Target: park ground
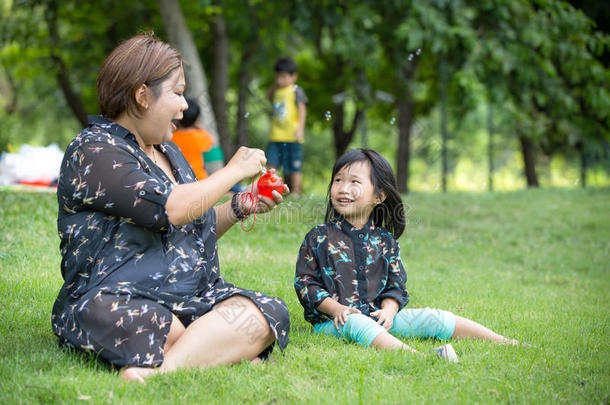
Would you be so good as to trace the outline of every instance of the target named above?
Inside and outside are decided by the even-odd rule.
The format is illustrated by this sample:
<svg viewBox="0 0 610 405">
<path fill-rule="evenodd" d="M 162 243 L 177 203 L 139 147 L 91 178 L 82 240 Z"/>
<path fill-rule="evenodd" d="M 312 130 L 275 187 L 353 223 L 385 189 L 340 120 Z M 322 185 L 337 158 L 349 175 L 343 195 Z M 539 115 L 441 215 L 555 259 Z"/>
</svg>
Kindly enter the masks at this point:
<svg viewBox="0 0 610 405">
<path fill-rule="evenodd" d="M 205 370 L 189 370 L 154 377 L 145 385 L 123 383 L 117 372 L 94 358 L 60 349 L 51 331 L 50 311 L 62 282 L 56 225 L 57 205 L 55 194 L 0 191 L 0 403 L 157 403 L 340 403 L 480 403 L 499 402 L 522 403 L 606 403 L 610 402 L 610 188 L 591 189 L 550 189 L 487 193 L 414 193 L 405 196 L 408 224 L 400 243 L 413 307 L 427 306 L 445 309 L 476 320 L 502 334 L 529 343 L 533 347 L 511 347 L 476 341 L 452 342 L 461 362 L 452 364 L 407 353 L 383 352 L 343 343 L 330 337 L 313 336 L 292 287 L 296 254 L 306 232 L 322 220 L 325 207 L 322 195 L 288 201 L 270 214 L 257 217 L 253 231 L 245 234 L 237 225 L 218 241 L 222 276 L 237 285 L 281 297 L 288 305 L 291 318 L 291 343 L 283 354 L 276 350 L 264 365 L 242 364 Z M 424 353 L 441 344 L 437 341 L 414 340 L 408 343 Z"/>
</svg>

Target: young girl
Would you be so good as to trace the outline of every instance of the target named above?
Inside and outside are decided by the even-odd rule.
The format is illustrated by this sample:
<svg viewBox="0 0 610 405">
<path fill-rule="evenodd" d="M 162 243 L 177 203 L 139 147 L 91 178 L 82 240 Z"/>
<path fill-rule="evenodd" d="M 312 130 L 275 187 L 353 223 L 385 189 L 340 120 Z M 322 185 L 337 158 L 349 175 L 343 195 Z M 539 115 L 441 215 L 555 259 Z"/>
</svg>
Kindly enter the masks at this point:
<svg viewBox="0 0 610 405">
<path fill-rule="evenodd" d="M 325 224 L 314 227 L 306 236 L 300 250 L 296 266 L 295 289 L 304 310 L 305 319 L 312 324 L 314 333 L 327 334 L 366 346 L 387 349 L 404 349 L 416 352 L 397 338 L 423 337 L 444 340 L 462 337 L 485 339 L 501 343 L 517 344 L 473 321 L 443 310 L 426 308 L 406 309 L 409 297 L 406 287 L 406 273 L 401 260 L 398 239 L 405 229 L 404 210 L 391 167 L 385 158 L 371 150 L 354 148 L 340 157 L 333 168 Z M 457 360 L 452 348 L 448 345 L 437 349 L 440 356 L 451 360 Z"/>
</svg>

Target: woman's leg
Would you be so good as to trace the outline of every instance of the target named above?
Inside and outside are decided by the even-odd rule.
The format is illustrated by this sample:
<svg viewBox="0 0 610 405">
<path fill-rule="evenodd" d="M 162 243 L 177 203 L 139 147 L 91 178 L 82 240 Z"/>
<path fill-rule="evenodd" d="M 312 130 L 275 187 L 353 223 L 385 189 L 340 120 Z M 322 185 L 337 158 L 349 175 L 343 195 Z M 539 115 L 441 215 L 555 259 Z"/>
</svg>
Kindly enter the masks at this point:
<svg viewBox="0 0 610 405">
<path fill-rule="evenodd" d="M 238 363 L 243 360 L 256 360 L 257 356 L 266 348 L 274 342 L 275 337 L 262 313 L 252 301 L 242 296 L 233 296 L 216 305 L 214 309 L 196 320 L 185 329 L 181 331 L 179 325 L 174 329 L 174 321 L 180 321 L 175 318 L 171 325 L 176 335 L 168 337 L 168 341 L 174 341 L 166 349 L 163 364 L 156 369 L 128 368 L 123 373 L 124 379 L 142 381 L 147 377 L 156 372 L 169 372 L 180 368 L 201 367 L 209 367 L 224 364 L 231 364 Z"/>
<path fill-rule="evenodd" d="M 154 368 L 134 367 L 128 367 L 121 371 L 121 377 L 127 381 L 136 381 L 144 383 L 144 378 L 159 371 Z M 167 353 L 170 349 L 178 340 L 182 335 L 186 329 L 182 323 L 176 315 L 172 314 L 172 321 L 169 332 L 164 347 L 164 353 Z"/>
</svg>

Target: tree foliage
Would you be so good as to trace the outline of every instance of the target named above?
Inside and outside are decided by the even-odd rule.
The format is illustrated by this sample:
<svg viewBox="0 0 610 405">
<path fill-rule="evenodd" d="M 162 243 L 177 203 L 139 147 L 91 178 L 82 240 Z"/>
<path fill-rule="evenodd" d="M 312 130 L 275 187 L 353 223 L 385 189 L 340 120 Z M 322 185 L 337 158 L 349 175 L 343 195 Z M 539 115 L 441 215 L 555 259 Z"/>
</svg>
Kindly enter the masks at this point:
<svg viewBox="0 0 610 405">
<path fill-rule="evenodd" d="M 455 0 L 396 0 L 372 1 L 289 0 L 282 2 L 222 0 L 199 0 L 180 4 L 209 79 L 214 109 L 225 154 L 230 154 L 237 146 L 264 139 L 266 128 L 263 117 L 269 109 L 264 95 L 273 78 L 273 61 L 282 55 L 294 58 L 299 64 L 300 81 L 309 96 L 308 128 L 331 128 L 335 156 L 354 144 L 358 132 L 366 136 L 366 128 L 380 128 L 392 118 L 392 140 L 400 188 L 407 191 L 414 139 L 422 134 L 413 131 L 416 120 L 426 119 L 434 123 L 426 136 L 440 133 L 439 150 L 431 154 L 429 147 L 414 151 L 427 158 L 441 158 L 444 178 L 451 172 L 463 146 L 468 143 L 477 124 L 469 116 L 481 117 L 481 104 L 493 108 L 496 139 L 518 139 L 523 147 L 526 169 L 536 183 L 536 154 L 578 154 L 589 160 L 606 156 L 610 139 L 610 71 L 607 64 L 610 47 L 610 36 L 587 15 L 567 2 L 555 0 Z M 29 140 L 65 143 L 82 124 L 84 115 L 97 113 L 95 79 L 102 60 L 117 43 L 143 30 L 152 30 L 166 40 L 158 3 L 132 0 L 83 1 L 25 0 L 1 3 L 0 12 L 0 150 L 6 150 L 8 143 Z M 588 2 L 571 1 L 587 10 L 596 9 Z M 479 128 L 488 126 L 481 120 Z"/>
</svg>

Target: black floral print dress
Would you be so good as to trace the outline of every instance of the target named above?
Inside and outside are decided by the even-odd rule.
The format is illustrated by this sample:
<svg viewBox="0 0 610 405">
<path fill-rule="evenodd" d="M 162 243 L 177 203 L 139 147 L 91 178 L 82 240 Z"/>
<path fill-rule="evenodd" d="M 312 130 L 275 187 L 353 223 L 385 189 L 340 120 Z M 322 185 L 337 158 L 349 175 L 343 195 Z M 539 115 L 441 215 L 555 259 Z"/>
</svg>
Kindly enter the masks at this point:
<svg viewBox="0 0 610 405">
<path fill-rule="evenodd" d="M 400 255 L 400 248 L 394 236 L 382 227 L 376 227 L 371 219 L 360 229 L 354 227 L 343 218 L 313 228 L 305 237 L 298 255 L 294 285 L 299 300 L 304 309 L 305 319 L 312 324 L 330 321 L 331 317 L 317 310 L 318 305 L 328 296 L 343 305 L 360 310 L 362 314 L 367 315 L 381 308 L 381 301 L 386 298 L 396 299 L 400 310 L 409 303 L 409 296 L 406 286 L 407 277 Z"/>
<path fill-rule="evenodd" d="M 61 271 L 65 282 L 60 290 L 52 311 L 52 327 L 61 345 L 95 353 L 113 365 L 151 367 L 160 366 L 164 357 L 163 349 L 174 313 L 186 326 L 212 309 L 218 303 L 234 295 L 242 295 L 252 300 L 264 315 L 276 338 L 281 351 L 288 345 L 289 319 L 287 307 L 281 299 L 239 288 L 227 282 L 220 276 L 217 246 L 215 210 L 211 209 L 191 223 L 176 227 L 168 221 L 164 206 L 174 184 L 164 172 L 151 161 L 138 145 L 132 133 L 117 124 L 98 116 L 90 118 L 90 124 L 67 147 L 62 164 L 58 185 L 58 228 L 62 258 Z M 174 177 L 179 184 L 197 181 L 194 173 L 175 144 L 168 142 L 158 146 L 158 151 L 165 154 L 171 163 Z M 249 319 L 237 310 L 231 310 L 222 314 L 227 321 L 242 329 L 252 339 L 266 331 L 265 325 L 256 325 L 256 318 Z M 260 355 L 264 357 L 272 351 L 271 345 Z"/>
</svg>

